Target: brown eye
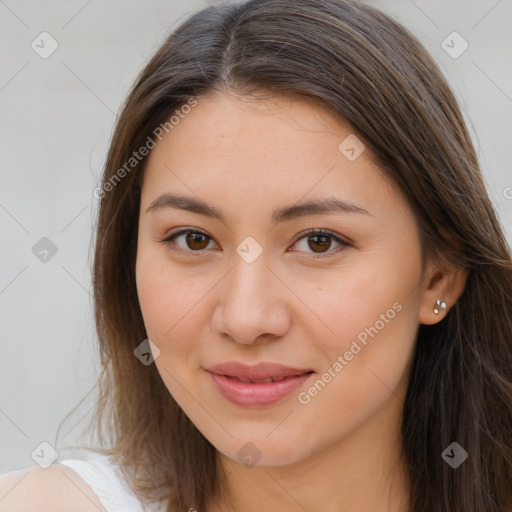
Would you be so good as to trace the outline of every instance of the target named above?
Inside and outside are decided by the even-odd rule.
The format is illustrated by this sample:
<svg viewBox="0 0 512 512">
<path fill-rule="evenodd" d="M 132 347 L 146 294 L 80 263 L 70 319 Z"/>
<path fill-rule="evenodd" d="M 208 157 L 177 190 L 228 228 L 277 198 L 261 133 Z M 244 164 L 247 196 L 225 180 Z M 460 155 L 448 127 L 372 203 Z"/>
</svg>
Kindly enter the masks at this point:
<svg viewBox="0 0 512 512">
<path fill-rule="evenodd" d="M 321 235 L 316 235 L 312 236 L 308 236 L 308 240 L 309 240 L 308 244 L 310 248 L 314 249 L 319 248 L 320 252 L 324 252 L 329 249 L 332 243 L 329 236 Z"/>
<path fill-rule="evenodd" d="M 172 248 L 178 252 L 204 252 L 203 250 L 207 248 L 210 241 L 211 241 L 211 237 L 202 232 L 191 230 L 182 230 L 170 236 L 161 242 L 168 244 L 171 244 L 176 247 Z M 181 245 L 177 243 L 174 241 L 184 237 L 184 241 Z"/>
<path fill-rule="evenodd" d="M 185 237 L 185 241 L 188 247 L 194 250 L 200 250 L 206 248 L 208 245 L 208 236 L 201 233 L 195 232 L 188 232 Z M 205 243 L 206 240 L 206 245 Z"/>
<path fill-rule="evenodd" d="M 206 249 L 213 238 L 202 232 L 188 229 L 176 232 L 161 242 L 171 246 L 171 249 L 177 252 L 199 256 L 207 253 Z M 338 244 L 337 250 L 342 247 L 351 245 L 328 231 L 312 229 L 302 235 L 294 245 L 298 244 L 304 240 L 308 241 L 300 252 L 305 252 L 311 254 L 313 258 L 327 257 L 332 254 L 340 252 L 336 250 L 330 250 L 333 242 Z M 184 236 L 184 240 L 180 245 L 176 241 Z"/>
<path fill-rule="evenodd" d="M 339 249 L 344 246 L 350 246 L 350 244 L 331 233 L 324 230 L 315 230 L 313 229 L 303 234 L 303 236 L 295 243 L 298 244 L 303 240 L 308 241 L 304 245 L 302 251 L 308 253 L 313 254 L 312 257 L 314 258 L 326 256 L 327 257 L 332 254 L 339 252 L 339 251 L 335 249 Z M 333 250 L 329 251 L 332 245 L 333 241 L 340 246 Z"/>
</svg>

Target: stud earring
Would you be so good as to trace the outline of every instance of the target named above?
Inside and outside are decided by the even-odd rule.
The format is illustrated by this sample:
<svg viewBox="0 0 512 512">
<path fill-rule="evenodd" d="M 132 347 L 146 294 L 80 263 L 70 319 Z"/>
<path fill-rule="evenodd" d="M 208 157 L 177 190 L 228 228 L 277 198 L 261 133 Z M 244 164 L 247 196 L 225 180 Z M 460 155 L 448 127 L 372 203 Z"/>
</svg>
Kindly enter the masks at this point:
<svg viewBox="0 0 512 512">
<path fill-rule="evenodd" d="M 435 314 L 439 314 L 440 310 L 444 310 L 448 307 L 447 306 L 445 302 L 438 299 L 435 304 L 433 310 Z"/>
</svg>

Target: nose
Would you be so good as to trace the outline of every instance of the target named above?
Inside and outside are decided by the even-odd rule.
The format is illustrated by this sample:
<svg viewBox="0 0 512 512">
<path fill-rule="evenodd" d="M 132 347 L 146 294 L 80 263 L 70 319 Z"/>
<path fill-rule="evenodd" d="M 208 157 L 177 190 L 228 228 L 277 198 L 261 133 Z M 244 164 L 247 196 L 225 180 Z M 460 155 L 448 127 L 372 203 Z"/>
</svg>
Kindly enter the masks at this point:
<svg viewBox="0 0 512 512">
<path fill-rule="evenodd" d="M 212 319 L 212 329 L 217 333 L 223 336 L 228 336 L 238 343 L 249 344 L 284 336 L 291 326 L 291 299 L 293 295 L 282 281 L 268 265 L 267 261 L 262 255 L 250 264 L 236 256 L 234 265 L 223 281 L 222 286 L 218 288 L 218 303 Z"/>
</svg>

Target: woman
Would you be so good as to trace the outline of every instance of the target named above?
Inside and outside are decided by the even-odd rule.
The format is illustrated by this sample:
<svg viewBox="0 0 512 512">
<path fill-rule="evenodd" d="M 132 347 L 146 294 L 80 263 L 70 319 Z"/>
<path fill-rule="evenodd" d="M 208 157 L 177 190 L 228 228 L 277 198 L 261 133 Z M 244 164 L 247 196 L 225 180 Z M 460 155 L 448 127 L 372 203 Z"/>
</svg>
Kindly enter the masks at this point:
<svg viewBox="0 0 512 512">
<path fill-rule="evenodd" d="M 431 57 L 413 35 L 382 12 L 350 0 L 250 0 L 242 3 L 204 9 L 182 24 L 161 47 L 137 79 L 118 120 L 97 197 L 101 200 L 96 238 L 94 284 L 97 323 L 103 367 L 97 416 L 98 437 L 109 440 L 85 461 L 66 460 L 34 475 L 37 489 L 62 489 L 62 482 L 72 481 L 57 503 L 76 507 L 80 488 L 83 510 L 96 510 L 237 511 L 499 511 L 512 510 L 512 268 L 510 250 L 485 189 L 474 148 L 454 96 Z M 27 511 L 36 491 L 9 498 Z"/>
</svg>

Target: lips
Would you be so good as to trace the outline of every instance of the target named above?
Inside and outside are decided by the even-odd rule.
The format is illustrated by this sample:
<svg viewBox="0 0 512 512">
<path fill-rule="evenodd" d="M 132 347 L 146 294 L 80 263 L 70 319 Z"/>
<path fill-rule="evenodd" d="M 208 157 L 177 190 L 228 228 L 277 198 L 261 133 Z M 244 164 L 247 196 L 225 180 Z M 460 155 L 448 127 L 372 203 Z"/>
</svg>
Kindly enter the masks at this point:
<svg viewBox="0 0 512 512">
<path fill-rule="evenodd" d="M 238 379 L 243 382 L 271 382 L 281 380 L 285 378 L 302 375 L 313 371 L 312 369 L 306 368 L 297 368 L 285 366 L 276 363 L 264 362 L 250 366 L 234 361 L 222 363 L 206 369 L 210 372 Z"/>
<path fill-rule="evenodd" d="M 234 362 L 229 362 L 211 367 L 207 371 L 219 392 L 227 399 L 238 406 L 253 407 L 268 406 L 280 401 L 289 395 L 310 378 L 314 371 L 306 369 L 288 367 L 273 363 L 263 363 L 253 366 L 249 366 Z"/>
<path fill-rule="evenodd" d="M 279 382 L 289 377 L 270 377 L 262 379 L 248 379 L 236 377 L 228 376 L 226 377 L 236 380 L 240 382 L 249 383 L 262 383 Z"/>
</svg>

